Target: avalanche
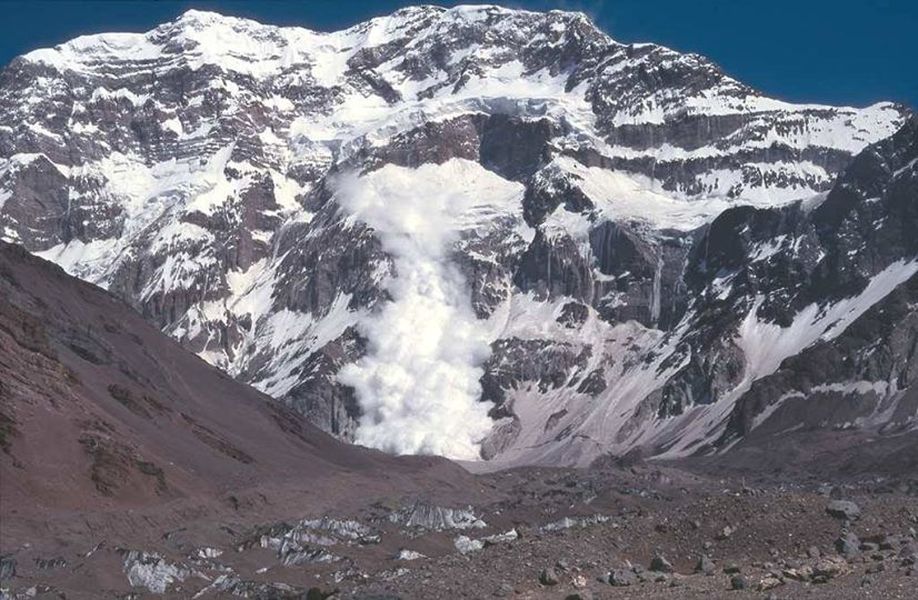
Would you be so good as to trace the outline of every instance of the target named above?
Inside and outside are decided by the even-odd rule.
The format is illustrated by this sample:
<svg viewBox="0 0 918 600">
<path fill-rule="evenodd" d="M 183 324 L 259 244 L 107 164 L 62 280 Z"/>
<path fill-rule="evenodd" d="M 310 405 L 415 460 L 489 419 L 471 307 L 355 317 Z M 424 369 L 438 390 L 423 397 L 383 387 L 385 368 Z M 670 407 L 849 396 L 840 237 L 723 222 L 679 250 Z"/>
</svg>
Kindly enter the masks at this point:
<svg viewBox="0 0 918 600">
<path fill-rule="evenodd" d="M 482 367 L 490 352 L 487 323 L 478 320 L 470 305 L 466 280 L 450 259 L 451 246 L 458 238 L 460 226 L 482 206 L 475 204 L 481 198 L 519 200 L 523 187 L 503 179 L 475 163 L 456 159 L 442 165 L 425 165 L 416 170 L 389 165 L 365 177 L 339 181 L 337 199 L 354 217 L 373 227 L 385 250 L 394 258 L 395 274 L 383 284 L 393 299 L 358 325 L 370 342 L 368 355 L 342 369 L 339 380 L 355 388 L 363 412 L 357 432 L 356 442 L 396 453 L 428 453 L 463 459 L 477 459 L 481 441 L 491 429 L 490 403 L 480 402 Z"/>
</svg>

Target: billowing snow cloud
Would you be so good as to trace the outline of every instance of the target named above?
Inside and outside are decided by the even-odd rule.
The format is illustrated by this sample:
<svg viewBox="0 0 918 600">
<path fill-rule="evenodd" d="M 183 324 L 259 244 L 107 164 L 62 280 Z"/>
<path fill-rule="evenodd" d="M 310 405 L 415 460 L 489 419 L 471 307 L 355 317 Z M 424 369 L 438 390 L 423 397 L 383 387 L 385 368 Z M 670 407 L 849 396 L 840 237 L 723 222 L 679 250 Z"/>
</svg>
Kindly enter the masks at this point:
<svg viewBox="0 0 918 600">
<path fill-rule="evenodd" d="M 425 165 L 415 170 L 390 165 L 363 177 L 339 182 L 337 201 L 357 219 L 371 226 L 395 265 L 396 274 L 383 284 L 393 299 L 358 326 L 369 341 L 368 355 L 338 373 L 341 382 L 354 387 L 364 413 L 357 431 L 357 443 L 400 454 L 436 454 L 461 459 L 478 459 L 480 442 L 491 429 L 490 403 L 480 402 L 482 365 L 489 355 L 489 335 L 485 322 L 478 320 L 471 306 L 467 282 L 450 259 L 450 250 L 464 224 L 483 208 L 476 201 L 519 198 L 521 186 L 503 179 L 472 162 L 454 159 L 442 165 Z"/>
</svg>

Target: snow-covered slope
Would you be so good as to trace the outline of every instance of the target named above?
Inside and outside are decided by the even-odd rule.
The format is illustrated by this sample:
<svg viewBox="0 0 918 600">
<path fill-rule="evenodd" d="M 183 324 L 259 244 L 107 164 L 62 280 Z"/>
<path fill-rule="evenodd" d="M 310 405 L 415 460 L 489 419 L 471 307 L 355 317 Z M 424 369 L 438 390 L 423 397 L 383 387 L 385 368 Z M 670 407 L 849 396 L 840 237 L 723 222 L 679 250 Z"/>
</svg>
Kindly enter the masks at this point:
<svg viewBox="0 0 918 600">
<path fill-rule="evenodd" d="M 915 252 L 896 245 L 854 267 L 861 279 L 841 291 L 810 294 L 802 307 L 792 303 L 813 271 L 844 272 L 847 263 L 875 250 L 863 232 L 844 249 L 826 233 L 842 225 L 814 221 L 815 208 L 856 154 L 900 129 L 909 117 L 906 108 L 884 102 L 863 109 L 791 104 L 770 99 L 726 75 L 706 59 L 651 44 L 618 44 L 577 12 L 534 13 L 487 6 L 444 8 L 407 8 L 336 33 L 323 33 L 192 11 L 147 33 L 91 35 L 17 58 L 0 75 L 0 234 L 127 300 L 151 321 L 210 362 L 302 412 L 334 435 L 398 452 L 435 452 L 468 459 L 480 453 L 507 461 L 584 463 L 598 455 L 646 445 L 655 453 L 686 453 L 721 439 L 737 400 L 757 380 L 822 336 L 851 302 L 861 313 L 883 296 L 860 288 L 889 290 L 908 278 Z M 729 226 L 759 214 L 782 216 L 751 244 Z M 803 257 L 806 266 L 784 276 L 776 266 L 761 280 L 745 273 Z M 876 190 L 866 196 L 882 221 L 891 209 Z M 897 166 L 896 181 L 912 177 L 913 163 Z M 716 252 L 724 253 L 725 266 L 711 272 Z"/>
</svg>

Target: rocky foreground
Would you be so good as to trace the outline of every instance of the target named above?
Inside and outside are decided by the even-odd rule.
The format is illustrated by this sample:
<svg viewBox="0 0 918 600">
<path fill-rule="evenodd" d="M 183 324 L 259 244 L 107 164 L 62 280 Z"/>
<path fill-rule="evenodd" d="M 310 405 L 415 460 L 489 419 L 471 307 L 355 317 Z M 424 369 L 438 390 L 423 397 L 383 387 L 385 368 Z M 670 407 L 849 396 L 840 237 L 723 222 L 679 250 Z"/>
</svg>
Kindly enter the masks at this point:
<svg viewBox="0 0 918 600">
<path fill-rule="evenodd" d="M 2 567 L 4 598 L 54 597 L 59 598 L 346 598 L 379 599 L 516 597 L 521 598 L 913 598 L 918 580 L 918 477 L 875 477 L 827 483 L 805 476 L 790 484 L 772 480 L 747 481 L 640 463 L 630 467 L 615 466 L 589 471 L 528 469 L 479 476 L 481 506 L 438 507 L 420 498 L 387 498 L 350 514 L 303 514 L 283 522 L 246 523 L 246 515 L 258 511 L 257 500 L 219 519 L 207 518 L 130 543 L 79 533 L 83 526 L 76 522 L 54 542 L 5 548 Z M 139 514 L 127 518 L 150 519 Z"/>
</svg>

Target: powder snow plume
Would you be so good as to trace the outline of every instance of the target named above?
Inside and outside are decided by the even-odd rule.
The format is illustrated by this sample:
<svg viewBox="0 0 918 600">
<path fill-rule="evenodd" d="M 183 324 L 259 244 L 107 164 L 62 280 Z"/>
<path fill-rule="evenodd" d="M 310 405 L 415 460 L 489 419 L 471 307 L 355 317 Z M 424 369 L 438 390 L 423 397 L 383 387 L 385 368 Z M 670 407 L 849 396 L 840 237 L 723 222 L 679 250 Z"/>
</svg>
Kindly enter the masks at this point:
<svg viewBox="0 0 918 600">
<path fill-rule="evenodd" d="M 399 454 L 436 454 L 458 459 L 478 459 L 480 442 L 489 432 L 493 423 L 487 414 L 493 404 L 480 401 L 482 365 L 490 353 L 490 336 L 485 322 L 477 319 L 471 305 L 468 285 L 458 268 L 450 262 L 450 250 L 459 235 L 460 224 L 478 200 L 495 193 L 505 196 L 518 194 L 517 186 L 473 163 L 455 159 L 442 165 L 425 165 L 415 170 L 390 165 L 363 177 L 339 182 L 337 201 L 357 219 L 370 225 L 395 264 L 395 275 L 384 284 L 392 299 L 358 326 L 370 343 L 366 357 L 341 369 L 339 380 L 354 388 L 363 411 L 355 442 Z"/>
</svg>

